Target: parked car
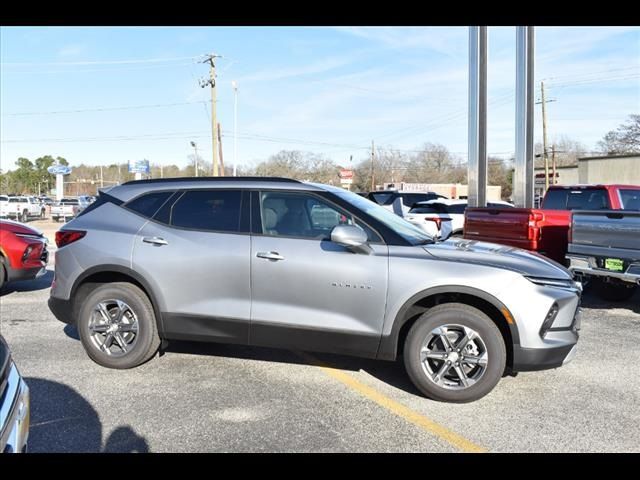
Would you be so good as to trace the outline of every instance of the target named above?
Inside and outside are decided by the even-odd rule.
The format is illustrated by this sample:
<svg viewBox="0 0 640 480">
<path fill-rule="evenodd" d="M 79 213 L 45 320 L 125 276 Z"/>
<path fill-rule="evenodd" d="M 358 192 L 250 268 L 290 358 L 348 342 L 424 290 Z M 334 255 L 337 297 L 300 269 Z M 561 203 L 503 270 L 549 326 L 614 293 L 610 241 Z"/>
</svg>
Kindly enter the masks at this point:
<svg viewBox="0 0 640 480">
<path fill-rule="evenodd" d="M 46 216 L 46 208 L 41 204 L 37 198 L 29 196 L 8 196 L 6 203 L 2 203 L 0 206 L 0 216 L 4 218 L 14 219 L 18 221 L 25 222 L 32 218 L 37 218 L 44 219 Z"/>
<path fill-rule="evenodd" d="M 553 185 L 548 190 L 544 197 L 541 209 L 515 208 L 504 209 L 468 208 L 465 215 L 464 239 L 492 242 L 521 248 L 540 253 L 564 265 L 567 250 L 571 211 L 578 210 L 625 209 L 625 200 L 640 192 L 640 186 L 626 185 L 575 185 L 571 186 Z"/>
<path fill-rule="evenodd" d="M 0 220 L 0 289 L 8 282 L 33 279 L 42 275 L 46 272 L 46 267 L 48 259 L 47 240 L 41 231 L 32 227 L 16 222 L 8 220 Z"/>
<path fill-rule="evenodd" d="M 58 203 L 51 207 L 51 216 L 53 220 L 58 221 L 61 219 L 64 221 L 75 217 L 90 205 L 90 204 L 85 197 L 79 197 L 77 198 L 64 198 Z"/>
<path fill-rule="evenodd" d="M 9 348 L 4 338 L 0 335 L 0 453 L 26 453 L 28 448 L 28 441 L 30 421 L 30 391 L 12 359 Z"/>
<path fill-rule="evenodd" d="M 640 193 L 632 200 L 628 200 L 624 205 L 629 208 L 624 210 L 590 211 L 573 212 L 567 258 L 569 262 L 569 269 L 579 278 L 593 281 L 596 292 L 607 300 L 619 301 L 631 298 L 640 286 Z"/>
<path fill-rule="evenodd" d="M 419 227 L 432 236 L 443 239 L 451 237 L 462 237 L 464 226 L 464 213 L 468 204 L 467 200 L 441 199 L 415 203 L 405 216 L 405 219 Z M 499 201 L 487 202 L 487 208 L 513 208 L 513 205 L 507 202 Z"/>
<path fill-rule="evenodd" d="M 9 197 L 6 195 L 0 195 L 0 218 L 7 218 L 8 208 L 8 201 Z"/>
<path fill-rule="evenodd" d="M 414 204 L 425 201 L 437 199 L 446 199 L 445 196 L 432 192 L 420 192 L 391 190 L 371 191 L 367 197 L 369 199 L 400 216 L 405 216 Z M 400 199 L 401 203 L 396 200 Z"/>
<path fill-rule="evenodd" d="M 446 241 L 437 243 L 419 228 L 370 201 L 342 188 L 278 178 L 224 177 L 133 181 L 114 187 L 56 233 L 55 273 L 48 306 L 59 320 L 76 325 L 87 356 L 105 368 L 131 368 L 150 360 L 158 350 L 162 339 L 195 340 L 320 351 L 391 360 L 402 354 L 409 376 L 420 391 L 437 401 L 470 402 L 490 392 L 505 373 L 560 367 L 574 358 L 578 338 L 580 286 L 566 269 L 539 256 L 516 249 L 477 242 Z"/>
<path fill-rule="evenodd" d="M 45 196 L 39 196 L 38 199 L 42 205 L 49 206 L 53 205 L 55 202 L 52 198 Z"/>
</svg>

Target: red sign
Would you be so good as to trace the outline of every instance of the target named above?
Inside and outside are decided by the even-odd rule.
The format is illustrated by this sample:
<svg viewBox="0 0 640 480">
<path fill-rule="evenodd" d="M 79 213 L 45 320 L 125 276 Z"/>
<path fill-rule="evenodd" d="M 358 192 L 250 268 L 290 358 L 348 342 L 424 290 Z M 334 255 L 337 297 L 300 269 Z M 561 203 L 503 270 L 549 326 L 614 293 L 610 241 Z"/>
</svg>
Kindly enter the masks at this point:
<svg viewBox="0 0 640 480">
<path fill-rule="evenodd" d="M 353 177 L 353 170 L 341 169 L 339 173 L 340 178 L 343 179 L 352 179 Z"/>
</svg>

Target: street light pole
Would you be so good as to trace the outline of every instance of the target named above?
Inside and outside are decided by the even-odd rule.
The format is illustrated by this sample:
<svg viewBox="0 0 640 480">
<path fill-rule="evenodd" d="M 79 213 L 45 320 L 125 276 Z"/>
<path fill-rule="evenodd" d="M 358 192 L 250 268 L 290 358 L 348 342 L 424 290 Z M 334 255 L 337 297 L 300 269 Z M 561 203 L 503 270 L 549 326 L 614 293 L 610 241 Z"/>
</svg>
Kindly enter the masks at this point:
<svg viewBox="0 0 640 480">
<path fill-rule="evenodd" d="M 233 172 L 233 176 L 237 176 L 237 101 L 238 85 L 236 81 L 232 81 L 232 86 L 234 90 L 234 159 Z"/>
<path fill-rule="evenodd" d="M 198 177 L 198 162 L 197 145 L 194 141 L 190 141 L 191 145 L 194 147 L 195 155 L 195 177 Z"/>
</svg>

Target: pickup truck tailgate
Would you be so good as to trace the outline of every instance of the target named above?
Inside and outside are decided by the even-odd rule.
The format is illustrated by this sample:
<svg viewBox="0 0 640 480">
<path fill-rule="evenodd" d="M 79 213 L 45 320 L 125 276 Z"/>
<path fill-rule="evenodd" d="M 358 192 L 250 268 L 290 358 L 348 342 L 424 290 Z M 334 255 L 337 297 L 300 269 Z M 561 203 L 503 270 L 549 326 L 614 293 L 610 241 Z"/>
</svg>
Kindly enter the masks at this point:
<svg viewBox="0 0 640 480">
<path fill-rule="evenodd" d="M 574 211 L 572 219 L 572 245 L 590 245 L 618 249 L 640 250 L 640 212 L 620 210 L 613 211 Z"/>
<path fill-rule="evenodd" d="M 464 239 L 478 240 L 515 246 L 522 248 L 530 248 L 531 239 L 529 229 L 529 223 L 532 213 L 530 209 L 516 208 L 506 208 L 502 209 L 492 208 L 467 208 L 465 215 Z"/>
</svg>

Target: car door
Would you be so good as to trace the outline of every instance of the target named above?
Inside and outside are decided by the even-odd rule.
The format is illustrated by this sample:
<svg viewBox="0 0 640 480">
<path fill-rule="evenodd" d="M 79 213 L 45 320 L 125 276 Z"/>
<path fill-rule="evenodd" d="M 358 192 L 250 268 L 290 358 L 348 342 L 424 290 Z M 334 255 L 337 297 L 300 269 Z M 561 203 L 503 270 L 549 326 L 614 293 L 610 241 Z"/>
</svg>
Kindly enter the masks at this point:
<svg viewBox="0 0 640 480">
<path fill-rule="evenodd" d="M 250 242 L 248 212 L 244 212 L 249 202 L 244 200 L 245 193 L 238 189 L 198 189 L 175 192 L 166 192 L 164 202 L 137 234 L 133 245 L 132 268 L 150 282 L 161 304 L 164 334 L 168 338 L 217 341 L 246 344 L 248 339 L 250 312 Z"/>
<path fill-rule="evenodd" d="M 261 191 L 252 193 L 251 279 L 252 293 L 250 344 L 321 351 L 374 357 L 377 351 L 384 319 L 388 276 L 388 249 L 378 234 L 351 214 L 321 196 L 308 192 Z M 331 230 L 337 225 L 358 223 L 369 234 L 370 253 L 357 253 L 330 241 Z"/>
</svg>

